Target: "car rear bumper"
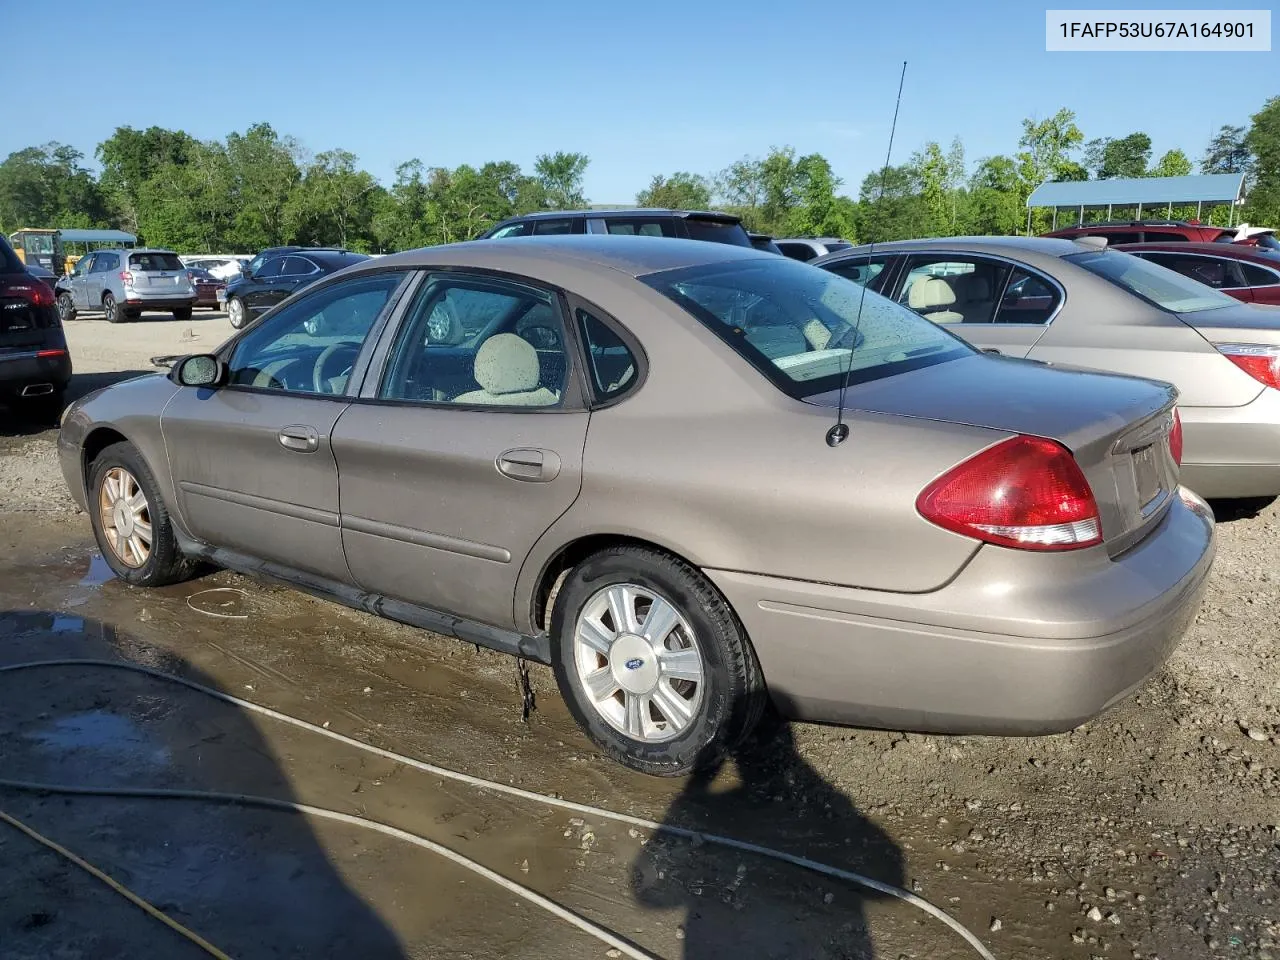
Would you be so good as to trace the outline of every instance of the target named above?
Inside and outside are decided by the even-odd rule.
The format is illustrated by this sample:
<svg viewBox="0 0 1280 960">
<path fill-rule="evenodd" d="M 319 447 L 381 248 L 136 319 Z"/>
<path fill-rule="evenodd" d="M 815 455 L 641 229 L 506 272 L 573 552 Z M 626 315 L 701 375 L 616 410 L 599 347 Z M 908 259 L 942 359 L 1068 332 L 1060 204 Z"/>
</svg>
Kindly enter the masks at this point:
<svg viewBox="0 0 1280 960">
<path fill-rule="evenodd" d="M 162 295 L 148 295 L 131 292 L 123 303 L 130 307 L 161 310 L 178 309 L 195 306 L 196 298 L 193 294 L 178 297 Z"/>
<path fill-rule="evenodd" d="M 60 349 L 59 353 L 51 354 L 44 350 L 35 350 L 12 353 L 0 353 L 0 391 L 8 395 L 20 395 L 29 388 L 39 388 L 46 384 L 53 388 L 51 392 L 64 390 L 72 377 L 72 364 L 69 352 L 64 349 L 50 347 L 48 351 Z"/>
<path fill-rule="evenodd" d="M 1066 731 L 1095 716 L 1137 688 L 1162 665 L 1196 616 L 1215 552 L 1213 518 L 1204 502 L 1185 489 L 1153 532 L 1130 551 L 1111 559 L 1101 547 L 1072 554 L 1035 554 L 984 546 L 949 585 L 927 594 L 893 594 L 716 570 L 706 570 L 741 618 L 759 658 L 773 699 L 784 713 L 800 719 L 928 732 L 1027 735 Z"/>
<path fill-rule="evenodd" d="M 1181 474 L 1182 483 L 1205 498 L 1263 497 L 1280 495 L 1280 390 L 1265 388 L 1251 403 L 1235 407 L 1179 407 L 1184 433 L 1184 453 Z"/>
</svg>

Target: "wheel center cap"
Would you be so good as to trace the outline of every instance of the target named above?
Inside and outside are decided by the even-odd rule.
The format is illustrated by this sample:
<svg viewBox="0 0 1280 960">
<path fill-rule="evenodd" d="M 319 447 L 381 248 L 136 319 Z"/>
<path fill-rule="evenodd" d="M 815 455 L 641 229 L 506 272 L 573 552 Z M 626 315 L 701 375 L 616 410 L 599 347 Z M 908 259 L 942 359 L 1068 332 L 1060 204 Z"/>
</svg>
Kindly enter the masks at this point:
<svg viewBox="0 0 1280 960">
<path fill-rule="evenodd" d="M 122 500 L 118 500 L 112 509 L 113 523 L 120 535 L 127 537 L 133 534 L 134 518 L 126 503 Z"/>
<path fill-rule="evenodd" d="M 624 633 L 619 636 L 610 648 L 609 663 L 614 679 L 623 690 L 633 694 L 648 694 L 655 688 L 659 672 L 657 658 L 649 641 L 638 635 Z"/>
</svg>

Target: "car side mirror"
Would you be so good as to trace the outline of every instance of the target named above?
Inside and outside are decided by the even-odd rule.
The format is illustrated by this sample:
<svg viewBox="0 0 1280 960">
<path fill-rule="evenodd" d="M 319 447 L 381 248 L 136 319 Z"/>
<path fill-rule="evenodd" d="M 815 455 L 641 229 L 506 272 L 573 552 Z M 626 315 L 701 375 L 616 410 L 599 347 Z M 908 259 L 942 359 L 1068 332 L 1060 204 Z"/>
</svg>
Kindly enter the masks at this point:
<svg viewBox="0 0 1280 960">
<path fill-rule="evenodd" d="M 225 363 L 213 355 L 190 355 L 179 360 L 171 367 L 168 378 L 179 386 L 216 388 L 225 383 L 228 371 Z"/>
</svg>

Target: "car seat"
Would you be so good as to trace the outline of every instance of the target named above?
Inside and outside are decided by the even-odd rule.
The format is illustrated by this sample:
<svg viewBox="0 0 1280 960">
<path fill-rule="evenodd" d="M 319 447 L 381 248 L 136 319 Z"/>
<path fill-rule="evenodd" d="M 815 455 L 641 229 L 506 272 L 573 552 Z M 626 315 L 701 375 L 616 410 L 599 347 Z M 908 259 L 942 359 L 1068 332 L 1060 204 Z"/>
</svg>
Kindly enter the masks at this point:
<svg viewBox="0 0 1280 960">
<path fill-rule="evenodd" d="M 921 277 L 911 285 L 908 295 L 908 307 L 935 323 L 952 323 L 961 322 L 965 319 L 962 314 L 948 309 L 956 300 L 955 294 L 949 283 L 940 278 Z"/>
<path fill-rule="evenodd" d="M 452 402 L 463 404 L 530 406 L 552 406 L 559 402 L 559 392 L 540 386 L 540 363 L 536 349 L 524 339 L 512 333 L 501 333 L 488 338 L 477 351 L 473 368 L 475 380 L 481 389 L 464 393 L 454 397 Z"/>
</svg>

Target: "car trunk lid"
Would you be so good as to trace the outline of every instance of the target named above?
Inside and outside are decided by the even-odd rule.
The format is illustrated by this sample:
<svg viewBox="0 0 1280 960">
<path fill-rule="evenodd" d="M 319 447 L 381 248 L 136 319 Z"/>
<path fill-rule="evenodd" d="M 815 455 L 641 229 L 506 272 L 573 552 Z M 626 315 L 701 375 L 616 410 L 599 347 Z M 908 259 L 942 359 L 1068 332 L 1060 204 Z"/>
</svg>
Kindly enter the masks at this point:
<svg viewBox="0 0 1280 960">
<path fill-rule="evenodd" d="M 1050 367 L 1034 361 L 980 354 L 849 387 L 845 408 L 982 427 L 1055 440 L 1071 451 L 1089 483 L 1099 508 L 1103 538 L 1109 552 L 1114 556 L 1138 542 L 1166 510 L 1178 486 L 1178 469 L 1168 441 L 1178 391 L 1170 384 L 1137 378 Z M 838 402 L 838 390 L 808 399 L 812 403 L 835 407 Z"/>
<path fill-rule="evenodd" d="M 1177 315 L 1181 321 L 1194 329 L 1212 344 L 1247 342 L 1260 344 L 1280 345 L 1280 306 L 1265 304 L 1243 304 Z"/>
</svg>

